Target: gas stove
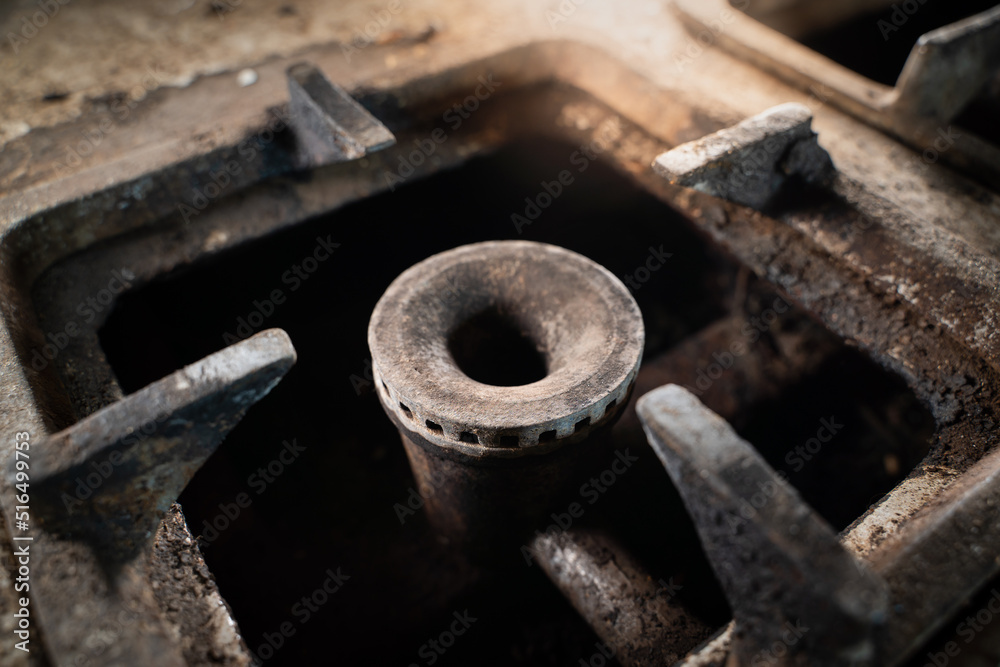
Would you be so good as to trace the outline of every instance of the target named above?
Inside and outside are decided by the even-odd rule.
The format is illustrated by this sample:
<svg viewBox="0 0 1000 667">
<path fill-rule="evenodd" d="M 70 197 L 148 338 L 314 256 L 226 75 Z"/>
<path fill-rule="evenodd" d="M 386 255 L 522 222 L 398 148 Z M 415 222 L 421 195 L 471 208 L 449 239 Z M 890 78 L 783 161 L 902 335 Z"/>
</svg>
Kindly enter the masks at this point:
<svg viewBox="0 0 1000 667">
<path fill-rule="evenodd" d="M 999 655 L 1000 490 L 997 436 L 998 350 L 1000 11 L 989 3 L 732 1 L 534 2 L 280 2 L 51 3 L 14 2 L 1 11 L 0 242 L 1 436 L 0 665 L 402 664 L 407 665 L 994 665 Z"/>
</svg>

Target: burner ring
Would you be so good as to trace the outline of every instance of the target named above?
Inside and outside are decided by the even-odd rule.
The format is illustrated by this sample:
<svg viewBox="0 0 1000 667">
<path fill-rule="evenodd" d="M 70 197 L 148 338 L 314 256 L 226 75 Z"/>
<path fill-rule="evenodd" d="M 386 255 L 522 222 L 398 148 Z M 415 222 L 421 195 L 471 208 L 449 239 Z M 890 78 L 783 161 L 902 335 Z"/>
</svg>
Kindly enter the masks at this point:
<svg viewBox="0 0 1000 667">
<path fill-rule="evenodd" d="M 640 310 L 625 286 L 608 270 L 579 254 L 551 245 L 522 241 L 498 241 L 467 245 L 432 256 L 402 273 L 387 289 L 372 313 L 368 335 L 376 384 L 382 405 L 407 429 L 444 448 L 477 457 L 510 457 L 539 453 L 585 438 L 590 431 L 613 419 L 625 403 L 639 367 L 645 337 Z M 540 375 L 534 363 L 545 369 Z"/>
</svg>

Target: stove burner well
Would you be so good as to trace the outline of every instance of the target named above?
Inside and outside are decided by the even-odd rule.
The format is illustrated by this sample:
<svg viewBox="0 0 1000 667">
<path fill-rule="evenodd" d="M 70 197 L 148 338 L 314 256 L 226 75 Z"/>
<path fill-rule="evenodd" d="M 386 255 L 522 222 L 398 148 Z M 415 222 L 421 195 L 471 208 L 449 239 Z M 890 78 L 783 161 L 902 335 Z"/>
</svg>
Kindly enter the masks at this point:
<svg viewBox="0 0 1000 667">
<path fill-rule="evenodd" d="M 443 545 L 428 527 L 426 505 L 401 523 L 393 507 L 418 497 L 413 475 L 368 374 L 366 327 L 375 304 L 391 281 L 413 264 L 456 245 L 516 236 L 509 214 L 524 207 L 523 198 L 564 166 L 575 145 L 531 136 L 451 170 L 326 214 L 210 259 L 206 257 L 123 296 L 101 333 L 101 343 L 126 394 L 225 345 L 222 337 L 278 286 L 289 296 L 265 321 L 288 332 L 300 357 L 286 378 L 231 434 L 197 474 L 179 502 L 249 646 L 255 650 L 290 616 L 290 608 L 317 585 L 315 578 L 333 565 L 353 577 L 339 594 L 293 636 L 268 664 L 302 664 L 336 642 L 344 664 L 410 663 L 420 645 L 465 606 L 482 612 L 467 641 L 457 644 L 438 664 L 507 665 L 513 652 L 526 655 L 525 664 L 567 664 L 590 658 L 598 639 L 538 567 L 522 567 L 495 580 L 478 575 L 451 560 L 458 549 Z M 920 407 L 910 390 L 795 305 L 705 393 L 732 403 L 726 414 L 742 437 L 773 452 L 772 466 L 813 434 L 821 417 L 845 418 L 850 427 L 791 480 L 798 487 L 814 486 L 831 507 L 821 513 L 840 527 L 893 487 L 926 452 L 930 417 L 918 409 L 919 423 L 888 442 L 882 423 L 889 401 Z M 592 258 L 618 276 L 633 276 L 654 247 L 674 255 L 633 293 L 645 319 L 646 343 L 635 396 L 668 380 L 693 386 L 733 339 L 745 342 L 743 312 L 750 321 L 775 301 L 774 287 L 741 273 L 740 265 L 643 186 L 602 160 L 595 162 L 521 237 L 559 245 Z M 683 585 L 676 598 L 712 628 L 731 618 L 679 498 L 650 450 L 629 404 L 613 430 L 614 443 L 644 457 L 579 522 L 612 529 L 654 577 Z M 282 274 L 328 236 L 342 248 L 294 292 L 281 281 Z M 275 458 L 284 441 L 294 439 L 307 450 L 260 494 L 246 479 Z M 204 531 L 240 493 L 249 493 L 254 502 L 211 541 Z M 817 369 L 817 346 L 825 339 L 840 353 Z M 907 453 L 891 473 L 881 464 L 886 450 Z M 379 641 L 387 624 L 398 634 L 395 643 Z M 854 418 L 850 405 L 872 419 Z M 861 446 L 872 455 L 852 456 Z M 552 519 L 531 527 L 543 531 Z"/>
</svg>

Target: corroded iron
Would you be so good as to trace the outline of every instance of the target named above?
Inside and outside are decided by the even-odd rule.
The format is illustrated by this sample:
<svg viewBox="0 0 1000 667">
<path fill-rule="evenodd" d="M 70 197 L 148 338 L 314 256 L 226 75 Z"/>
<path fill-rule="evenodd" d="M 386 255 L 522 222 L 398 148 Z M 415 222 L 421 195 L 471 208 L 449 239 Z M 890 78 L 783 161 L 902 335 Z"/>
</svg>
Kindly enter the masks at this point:
<svg viewBox="0 0 1000 667">
<path fill-rule="evenodd" d="M 81 537 L 95 545 L 109 563 L 117 564 L 134 557 L 155 531 L 163 517 L 197 470 L 253 404 L 268 394 L 295 362 L 295 352 L 287 335 L 282 330 L 269 330 L 225 349 L 129 395 L 40 443 L 33 466 L 39 518 L 47 530 Z"/>
<path fill-rule="evenodd" d="M 99 651 L 104 664 L 185 665 L 182 648 L 174 643 L 164 623 L 147 579 L 149 567 L 163 566 L 163 555 L 152 549 L 154 541 L 167 535 L 161 524 L 189 480 L 251 406 L 266 395 L 295 363 L 295 352 L 286 333 L 275 328 L 224 349 L 178 371 L 98 411 L 66 429 L 38 441 L 31 451 L 32 474 L 31 497 L 37 532 L 30 543 L 35 558 L 31 594 L 49 654 L 57 664 L 79 664 L 83 659 L 92 660 L 95 645 L 109 619 L 116 619 L 120 626 L 116 638 Z M 87 576 L 82 606 L 65 595 L 66 562 Z M 239 641 L 223 622 L 218 643 L 232 653 L 226 663 L 243 664 Z M 4 475 L 14 486 L 17 472 L 12 458 Z M 194 598 L 191 614 L 204 613 L 202 598 Z M 192 561 L 171 567 L 181 578 Z M 206 595 L 218 597 L 213 584 Z"/>
<path fill-rule="evenodd" d="M 331 82 L 314 64 L 298 63 L 287 70 L 290 101 L 291 122 L 297 143 L 295 162 L 299 168 L 311 168 L 364 157 L 368 153 L 383 149 L 395 143 L 395 138 L 386 127 L 339 86 Z"/>
<path fill-rule="evenodd" d="M 541 567 L 610 649 L 619 663 L 627 667 L 675 664 L 689 648 L 711 636 L 712 628 L 691 614 L 675 597 L 683 586 L 671 578 L 656 580 L 613 538 L 600 531 L 573 528 L 553 534 L 541 534 L 532 541 L 532 548 Z"/>
<path fill-rule="evenodd" d="M 398 427 L 431 518 L 451 538 L 468 544 L 476 552 L 534 527 L 528 521 L 569 483 L 575 481 L 579 466 L 625 405 L 639 367 L 644 339 L 642 319 L 635 301 L 617 278 L 589 259 L 555 246 L 526 242 L 487 242 L 462 247 L 436 255 L 410 268 L 392 283 L 375 308 L 368 328 L 374 375 L 381 403 Z"/>
<path fill-rule="evenodd" d="M 768 110 L 733 126 L 677 147 L 658 156 L 653 165 L 655 171 L 673 184 L 689 187 L 726 200 L 760 209 L 767 205 L 790 177 L 797 176 L 806 182 L 820 184 L 830 182 L 835 171 L 829 155 L 819 144 L 811 128 L 812 114 L 803 104 L 784 104 Z"/>
<path fill-rule="evenodd" d="M 707 554 L 729 600 L 736 622 L 734 652 L 742 664 L 825 665 L 881 665 L 877 640 L 886 621 L 887 597 L 885 583 L 841 545 L 835 531 L 804 502 L 795 490 L 771 468 L 751 445 L 738 437 L 726 421 L 703 406 L 693 394 L 675 385 L 667 385 L 641 397 L 636 407 L 652 446 L 663 462 L 695 522 Z"/>
</svg>

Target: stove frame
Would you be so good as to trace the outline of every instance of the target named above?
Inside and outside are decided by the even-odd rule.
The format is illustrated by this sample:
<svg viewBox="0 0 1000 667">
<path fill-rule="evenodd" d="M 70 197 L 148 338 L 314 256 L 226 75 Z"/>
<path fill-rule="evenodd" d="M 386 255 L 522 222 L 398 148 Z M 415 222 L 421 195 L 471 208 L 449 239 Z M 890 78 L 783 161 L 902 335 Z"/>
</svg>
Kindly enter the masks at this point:
<svg viewBox="0 0 1000 667">
<path fill-rule="evenodd" d="M 101 408 L 126 403 L 97 341 L 101 316 L 86 324 L 41 371 L 32 366 L 32 352 L 53 341 L 45 323 L 101 292 L 119 267 L 134 266 L 136 286 L 174 268 L 391 187 L 386 178 L 426 135 L 427 124 L 482 85 L 482 76 L 500 83 L 498 97 L 552 85 L 577 91 L 594 102 L 562 110 L 560 127 L 532 127 L 578 141 L 595 141 L 608 118 L 619 117 L 623 129 L 603 157 L 690 218 L 707 236 L 782 290 L 831 330 L 900 376 L 931 410 L 939 428 L 929 454 L 907 479 L 846 530 L 841 541 L 888 581 L 893 601 L 909 611 L 895 622 L 893 647 L 900 658 L 913 652 L 999 569 L 1000 530 L 988 518 L 997 514 L 1000 458 L 994 453 L 1000 336 L 996 335 L 1000 237 L 996 224 L 997 194 L 835 108 L 794 77 L 790 86 L 718 49 L 709 49 L 683 72 L 665 65 L 692 40 L 675 15 L 661 12 L 644 27 L 622 18 L 604 32 L 566 16 L 566 38 L 554 40 L 536 20 L 525 32 L 501 26 L 484 42 L 455 30 L 416 36 L 368 47 L 347 64 L 337 43 L 259 66 L 260 85 L 235 91 L 223 75 L 205 77 L 184 88 L 156 90 L 91 161 L 67 168 L 58 149 L 102 115 L 30 133 L 4 147 L 21 164 L 12 189 L 0 198 L 0 289 L 4 295 L 0 336 L 6 408 L 2 416 L 4 447 L 12 461 L 15 432 L 30 432 L 32 441 L 52 443 L 97 424 Z M 126 565 L 120 589 L 86 583 L 102 581 L 108 562 L 95 551 L 36 524 L 32 595 L 34 619 L 52 663 L 75 661 L 79 643 L 92 634 L 94 618 L 129 618 L 103 658 L 167 665 L 199 662 L 202 649 L 224 656 L 230 664 L 248 664 L 237 634 L 205 634 L 205 649 L 175 645 L 166 638 L 194 630 L 158 611 L 192 592 L 209 628 L 227 628 L 229 617 L 196 552 L 182 568 L 160 544 L 190 545 L 192 539 L 177 512 L 171 510 L 139 559 Z M 837 167 L 836 196 L 821 210 L 793 204 L 761 213 L 665 183 L 649 166 L 658 154 L 787 100 L 810 106 L 820 141 Z M 286 68 L 305 59 L 347 90 L 395 135 L 396 145 L 351 161 L 315 168 L 307 180 L 286 179 L 297 163 L 296 139 L 303 131 L 286 104 Z M 414 178 L 459 165 L 471 155 L 493 149 L 533 125 L 533 109 L 505 109 L 464 140 L 438 144 L 435 159 L 414 166 Z M 185 584 L 163 598 L 146 574 L 148 569 L 176 568 Z M 215 183 L 221 195 L 194 215 L 178 208 Z M 7 546 L 15 520 L 10 474 L 2 481 Z M 36 463 L 56 476 L 67 467 L 52 446 Z M 155 395 L 147 406 L 132 405 L 137 424 L 157 419 Z M 250 144 L 259 150 L 234 173 L 226 168 Z M 687 664 L 725 654 L 718 639 Z M 837 65 L 812 58 L 831 77 Z M 0 608 L 15 608 L 10 587 Z M 233 382 L 257 371 L 240 366 Z M 229 362 L 250 363 L 241 349 Z M 929 561 L 940 565 L 932 577 L 923 569 Z M 386 70 L 387 58 L 406 65 Z M 862 120 L 885 128 L 866 113 Z"/>
</svg>

